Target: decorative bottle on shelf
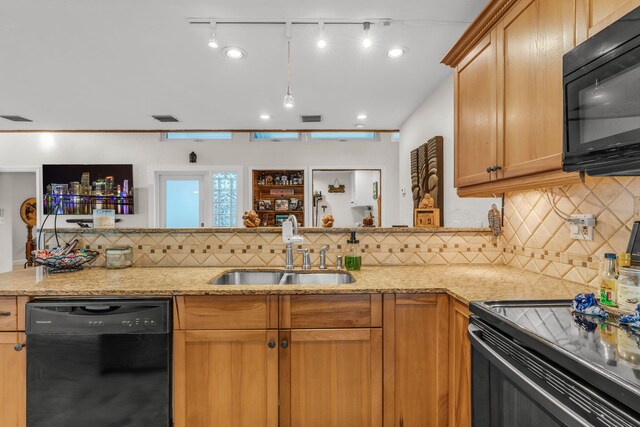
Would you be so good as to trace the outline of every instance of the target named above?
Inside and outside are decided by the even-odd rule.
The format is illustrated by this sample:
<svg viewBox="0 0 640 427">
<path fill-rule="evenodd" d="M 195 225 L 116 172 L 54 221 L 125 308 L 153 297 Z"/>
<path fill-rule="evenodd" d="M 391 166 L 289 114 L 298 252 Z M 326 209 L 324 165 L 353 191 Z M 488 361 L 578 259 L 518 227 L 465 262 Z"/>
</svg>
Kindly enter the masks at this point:
<svg viewBox="0 0 640 427">
<path fill-rule="evenodd" d="M 347 243 L 347 252 L 344 258 L 345 264 L 345 268 L 350 271 L 357 271 L 361 269 L 361 259 L 359 242 L 356 238 L 356 231 L 351 231 L 350 237 Z"/>
<path fill-rule="evenodd" d="M 616 254 L 610 253 L 605 253 L 603 263 L 600 279 L 600 303 L 609 306 L 617 306 L 617 301 L 616 282 L 618 271 L 618 262 Z"/>
</svg>

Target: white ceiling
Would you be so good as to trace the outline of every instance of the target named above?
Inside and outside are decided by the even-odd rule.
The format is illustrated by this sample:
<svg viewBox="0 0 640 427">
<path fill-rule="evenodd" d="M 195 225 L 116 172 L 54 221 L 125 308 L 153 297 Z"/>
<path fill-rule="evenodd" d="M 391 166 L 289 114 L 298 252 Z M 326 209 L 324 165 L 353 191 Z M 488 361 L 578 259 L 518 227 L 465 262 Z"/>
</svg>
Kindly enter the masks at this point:
<svg viewBox="0 0 640 427">
<path fill-rule="evenodd" d="M 13 123 L 0 118 L 0 129 L 219 129 L 284 128 L 353 129 L 358 113 L 367 113 L 366 127 L 372 129 L 396 129 L 450 70 L 438 62 L 484 6 L 488 0 L 298 0 L 276 1 L 254 0 L 1 0 L 0 8 L 0 115 L 18 114 L 33 119 L 34 123 Z M 366 51 L 361 46 L 362 28 L 357 26 L 327 26 L 325 32 L 330 47 L 322 50 L 316 48 L 317 26 L 293 26 L 292 57 L 292 90 L 297 107 L 285 111 L 281 101 L 286 91 L 286 42 L 284 25 L 220 25 L 218 33 L 221 46 L 240 46 L 249 53 L 245 61 L 232 62 L 207 46 L 209 30 L 207 25 L 188 25 L 188 17 L 209 17 L 251 19 L 356 19 L 387 18 L 417 21 L 461 21 L 452 23 L 372 25 L 373 47 Z M 409 53 L 395 62 L 386 58 L 385 51 L 392 45 L 407 45 Z M 305 126 L 299 122 L 299 114 L 322 114 L 325 122 Z M 151 114 L 172 114 L 182 121 L 176 124 L 162 124 L 150 118 Z M 261 113 L 271 114 L 274 118 L 266 122 L 258 118 Z"/>
</svg>

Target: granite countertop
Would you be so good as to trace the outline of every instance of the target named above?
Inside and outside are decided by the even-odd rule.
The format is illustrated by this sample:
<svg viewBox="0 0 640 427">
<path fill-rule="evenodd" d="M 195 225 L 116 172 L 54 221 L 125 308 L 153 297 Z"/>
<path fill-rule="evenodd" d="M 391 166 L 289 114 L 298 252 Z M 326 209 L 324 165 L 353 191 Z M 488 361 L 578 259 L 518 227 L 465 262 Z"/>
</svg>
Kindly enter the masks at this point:
<svg viewBox="0 0 640 427">
<path fill-rule="evenodd" d="M 111 270 L 103 268 L 90 268 L 77 272 L 44 276 L 40 267 L 0 275 L 0 295 L 61 296 L 219 295 L 270 294 L 326 294 L 349 293 L 447 293 L 464 302 L 480 300 L 535 299 L 571 299 L 576 293 L 595 290 L 587 286 L 505 266 L 483 265 L 426 265 L 422 266 L 364 266 L 360 272 L 352 272 L 357 281 L 353 284 L 316 286 L 310 285 L 211 285 L 210 281 L 231 268 L 208 268 L 202 267 L 186 268 L 132 268 L 120 270 Z"/>
</svg>

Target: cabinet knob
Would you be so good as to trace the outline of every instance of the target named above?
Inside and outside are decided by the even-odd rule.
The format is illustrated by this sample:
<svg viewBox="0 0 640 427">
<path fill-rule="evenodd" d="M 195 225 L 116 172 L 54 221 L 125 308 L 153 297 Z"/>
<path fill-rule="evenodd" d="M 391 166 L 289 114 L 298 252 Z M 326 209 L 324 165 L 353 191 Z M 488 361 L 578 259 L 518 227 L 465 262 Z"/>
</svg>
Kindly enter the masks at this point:
<svg viewBox="0 0 640 427">
<path fill-rule="evenodd" d="M 276 344 L 276 342 L 274 340 L 270 340 L 267 345 L 268 345 L 268 347 L 272 349 L 275 348 Z"/>
<path fill-rule="evenodd" d="M 14 345 L 14 350 L 16 351 L 20 351 L 27 345 L 23 343 L 18 343 Z"/>
<path fill-rule="evenodd" d="M 285 349 L 289 346 L 288 342 L 285 340 L 283 340 L 280 345 L 281 345 L 282 348 Z"/>
<path fill-rule="evenodd" d="M 502 169 L 501 166 L 495 165 L 494 164 L 493 169 L 494 171 L 498 171 Z"/>
<path fill-rule="evenodd" d="M 489 173 L 491 173 L 493 171 L 493 167 L 490 166 L 486 168 L 486 172 Z"/>
<path fill-rule="evenodd" d="M 0 316 L 5 317 L 11 316 L 11 312 L 7 311 L 0 311 Z"/>
</svg>

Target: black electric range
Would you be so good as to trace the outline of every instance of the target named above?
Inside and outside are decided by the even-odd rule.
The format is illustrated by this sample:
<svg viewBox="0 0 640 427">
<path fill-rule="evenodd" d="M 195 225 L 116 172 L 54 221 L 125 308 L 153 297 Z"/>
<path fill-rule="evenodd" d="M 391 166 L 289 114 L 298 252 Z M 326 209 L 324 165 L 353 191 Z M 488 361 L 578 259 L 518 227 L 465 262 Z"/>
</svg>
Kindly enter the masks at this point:
<svg viewBox="0 0 640 427">
<path fill-rule="evenodd" d="M 469 336 L 472 343 L 472 366 L 473 412 L 474 426 L 504 426 L 640 426 L 640 332 L 619 324 L 615 316 L 606 319 L 573 313 L 569 301 L 493 301 L 472 303 Z"/>
</svg>

